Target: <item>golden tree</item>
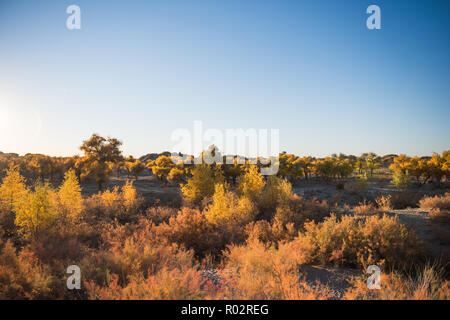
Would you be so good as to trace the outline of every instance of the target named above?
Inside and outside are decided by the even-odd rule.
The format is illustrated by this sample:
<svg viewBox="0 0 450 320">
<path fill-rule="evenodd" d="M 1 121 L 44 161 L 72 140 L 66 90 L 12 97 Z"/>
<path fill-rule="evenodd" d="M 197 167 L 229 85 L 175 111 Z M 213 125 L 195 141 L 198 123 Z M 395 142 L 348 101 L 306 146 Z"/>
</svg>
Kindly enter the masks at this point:
<svg viewBox="0 0 450 320">
<path fill-rule="evenodd" d="M 101 190 L 104 183 L 108 181 L 113 172 L 111 164 L 120 161 L 122 158 L 122 154 L 119 148 L 122 144 L 122 142 L 114 138 L 104 138 L 96 134 L 93 134 L 90 139 L 84 141 L 80 148 L 85 154 L 84 160 L 82 162 L 82 169 L 81 178 L 95 181 L 98 185 L 99 190 Z"/>
<path fill-rule="evenodd" d="M 251 221 L 255 218 L 256 212 L 255 207 L 251 200 L 245 197 L 239 198 L 230 190 L 228 185 L 223 183 L 219 183 L 215 185 L 215 189 L 211 204 L 205 209 L 205 215 L 208 221 L 217 225 L 230 224 L 245 224 Z"/>
<path fill-rule="evenodd" d="M 37 183 L 34 187 L 34 192 L 28 192 L 16 205 L 14 209 L 16 215 L 15 219 L 15 223 L 22 235 L 27 239 L 35 239 L 44 232 L 48 231 L 55 222 L 57 217 L 57 213 L 53 202 L 54 196 L 54 192 L 47 183 Z"/>
<path fill-rule="evenodd" d="M 58 212 L 60 216 L 64 221 L 70 224 L 75 224 L 80 220 L 80 216 L 83 210 L 84 206 L 83 198 L 82 198 L 80 185 L 74 170 L 71 169 L 65 173 L 64 181 L 60 187 L 57 193 L 57 206 Z"/>
<path fill-rule="evenodd" d="M 211 197 L 214 193 L 214 186 L 218 183 L 222 183 L 224 179 L 222 173 L 213 165 L 211 166 L 203 163 L 203 164 L 194 165 L 196 166 L 192 170 L 192 177 L 187 180 L 187 183 L 181 186 L 181 190 L 184 198 L 190 202 L 197 204 L 206 197 Z"/>
<path fill-rule="evenodd" d="M 18 167 L 13 165 L 10 168 L 6 170 L 6 175 L 0 187 L 0 223 L 6 236 L 12 236 L 14 232 L 15 228 L 15 222 L 14 209 L 26 196 L 28 192 L 25 182 L 25 180 L 20 174 Z"/>
<path fill-rule="evenodd" d="M 253 201 L 257 200 L 261 197 L 265 184 L 264 178 L 259 171 L 259 169 L 255 164 L 249 167 L 247 172 L 243 175 L 238 178 L 237 192 L 239 196 L 247 197 Z"/>
<path fill-rule="evenodd" d="M 167 180 L 167 178 L 170 172 L 175 166 L 175 165 L 170 157 L 164 155 L 160 155 L 156 160 L 149 163 L 148 168 L 152 170 L 153 174 L 157 176 L 160 180 Z"/>
</svg>

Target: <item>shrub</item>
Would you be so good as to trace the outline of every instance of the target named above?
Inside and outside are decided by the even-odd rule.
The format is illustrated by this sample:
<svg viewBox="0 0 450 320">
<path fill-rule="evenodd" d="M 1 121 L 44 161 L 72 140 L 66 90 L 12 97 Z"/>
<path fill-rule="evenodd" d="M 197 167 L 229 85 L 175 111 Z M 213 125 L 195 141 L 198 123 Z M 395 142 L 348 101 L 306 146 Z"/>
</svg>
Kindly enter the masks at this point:
<svg viewBox="0 0 450 320">
<path fill-rule="evenodd" d="M 445 222 L 445 223 L 450 221 L 450 210 L 441 209 L 439 208 L 434 208 L 436 209 L 431 209 L 430 213 L 429 211 L 429 216 L 436 221 Z"/>
<path fill-rule="evenodd" d="M 99 285 L 110 284 L 112 274 L 118 275 L 118 282 L 121 286 L 125 286 L 130 282 L 133 277 L 142 275 L 145 278 L 158 272 L 164 268 L 174 269 L 175 268 L 189 268 L 193 266 L 193 252 L 185 250 L 175 243 L 171 243 L 159 233 L 157 227 L 145 219 L 141 219 L 138 225 L 130 226 L 115 226 L 105 231 L 105 243 L 103 248 L 86 257 L 82 260 L 81 265 L 85 278 Z"/>
<path fill-rule="evenodd" d="M 92 196 L 85 201 L 86 205 L 86 212 L 87 216 L 94 216 L 101 219 L 107 218 L 108 219 L 118 219 L 125 222 L 138 213 L 142 202 L 142 198 L 137 193 L 131 181 L 127 181 L 125 185 L 121 189 L 117 186 L 110 190 L 105 191 Z"/>
<path fill-rule="evenodd" d="M 441 195 L 441 196 L 437 195 L 433 197 L 426 197 L 422 198 L 419 202 L 419 205 L 421 209 L 437 209 L 450 210 L 450 193 L 446 193 L 445 195 Z"/>
<path fill-rule="evenodd" d="M 205 281 L 201 276 L 201 272 L 193 269 L 174 269 L 170 270 L 165 268 L 155 274 L 151 275 L 146 278 L 142 276 L 133 276 L 125 286 L 121 286 L 118 282 L 118 277 L 113 275 L 107 286 L 100 286 L 91 281 L 86 283 L 87 290 L 89 299 L 126 300 L 196 300 L 205 298 L 207 292 L 200 290 Z"/>
<path fill-rule="evenodd" d="M 359 203 L 359 205 L 354 207 L 353 210 L 357 215 L 364 216 L 377 214 L 379 212 L 378 210 L 372 202 L 368 202 L 364 200 L 364 201 Z"/>
<path fill-rule="evenodd" d="M 329 214 L 329 207 L 325 200 L 320 201 L 316 198 L 309 200 L 305 200 L 301 198 L 295 194 L 291 194 L 289 198 L 278 205 L 276 209 L 275 215 L 275 219 L 277 219 L 284 223 L 284 224 L 293 223 L 295 229 L 302 227 L 304 223 L 308 220 L 320 220 Z"/>
<path fill-rule="evenodd" d="M 386 195 L 388 196 L 381 196 L 375 199 L 375 201 L 377 205 L 379 210 L 384 211 L 389 211 L 393 209 L 392 204 L 392 196 L 390 195 Z"/>
<path fill-rule="evenodd" d="M 404 209 L 410 207 L 410 208 L 417 207 L 419 201 L 421 197 L 421 195 L 415 192 L 403 191 L 392 194 L 391 201 L 390 201 L 393 208 L 394 209 Z"/>
<path fill-rule="evenodd" d="M 168 224 L 164 223 L 158 226 L 157 230 L 159 235 L 188 249 L 193 249 L 197 256 L 202 257 L 208 254 L 219 254 L 226 245 L 232 242 L 239 242 L 243 237 L 243 230 L 237 226 L 229 225 L 219 226 L 208 221 L 204 214 L 198 210 L 182 208 L 176 216 L 170 218 Z"/>
<path fill-rule="evenodd" d="M 392 185 L 398 189 L 404 189 L 409 186 L 410 182 L 410 178 L 407 170 L 405 173 L 404 171 L 397 170 L 393 172 Z"/>
<path fill-rule="evenodd" d="M 317 286 L 314 288 L 305 283 L 298 271 L 299 264 L 307 262 L 310 250 L 307 244 L 303 244 L 299 242 L 280 243 L 278 249 L 266 246 L 255 239 L 249 239 L 248 243 L 244 246 L 234 246 L 230 247 L 226 254 L 226 264 L 220 275 L 223 280 L 221 290 L 222 298 L 229 299 L 326 299 L 330 297 L 329 289 L 324 286 Z"/>
<path fill-rule="evenodd" d="M 184 174 L 185 176 L 184 170 L 183 170 L 179 168 L 175 167 L 171 169 L 167 177 L 168 181 L 173 182 L 179 182 L 183 180 Z"/>
<path fill-rule="evenodd" d="M 297 233 L 292 223 L 284 225 L 279 219 L 274 219 L 271 223 L 265 220 L 261 220 L 254 222 L 249 223 L 245 228 L 246 234 L 249 239 L 256 239 L 260 241 L 265 244 L 272 245 L 276 245 L 280 242 L 290 241 L 294 239 Z"/>
<path fill-rule="evenodd" d="M 404 225 L 399 223 L 398 218 L 371 216 L 360 218 L 352 216 L 343 216 L 339 220 L 334 214 L 320 223 L 309 222 L 305 224 L 305 232 L 301 233 L 295 240 L 311 244 L 314 248 L 312 259 L 312 263 L 326 264 L 330 263 L 352 267 L 361 267 L 365 269 L 368 265 L 375 264 L 381 267 L 404 269 L 422 257 L 423 251 L 421 245 L 413 231 L 409 231 Z"/>
<path fill-rule="evenodd" d="M 163 222 L 168 222 L 170 218 L 176 216 L 178 211 L 178 209 L 176 208 L 164 206 L 153 206 L 146 209 L 145 215 L 150 219 L 156 224 L 159 224 Z"/>
<path fill-rule="evenodd" d="M 381 274 L 381 289 L 377 290 L 372 290 L 368 289 L 365 279 L 353 279 L 353 286 L 347 290 L 343 299 L 354 300 L 356 299 L 361 300 L 450 300 L 450 282 L 443 279 L 441 275 L 433 267 L 425 267 L 419 276 L 414 280 L 395 273 Z"/>
<path fill-rule="evenodd" d="M 52 297 L 53 278 L 49 274 L 47 268 L 41 265 L 35 257 L 29 251 L 22 251 L 18 254 L 10 241 L 6 242 L 3 246 L 0 239 L 0 299 L 46 299 Z"/>
<path fill-rule="evenodd" d="M 357 176 L 355 181 L 357 186 L 359 190 L 363 190 L 368 188 L 368 179 L 367 174 L 361 174 Z"/>
</svg>

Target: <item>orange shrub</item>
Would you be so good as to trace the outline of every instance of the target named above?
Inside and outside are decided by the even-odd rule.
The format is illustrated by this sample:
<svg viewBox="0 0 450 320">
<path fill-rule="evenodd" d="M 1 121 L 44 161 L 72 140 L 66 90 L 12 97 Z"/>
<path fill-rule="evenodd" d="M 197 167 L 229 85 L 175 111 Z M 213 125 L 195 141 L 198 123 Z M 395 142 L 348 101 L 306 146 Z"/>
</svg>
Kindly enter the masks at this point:
<svg viewBox="0 0 450 320">
<path fill-rule="evenodd" d="M 248 238 L 256 239 L 266 244 L 277 245 L 281 241 L 289 241 L 295 238 L 297 233 L 292 223 L 285 225 L 278 219 L 274 219 L 271 223 L 265 220 L 261 220 L 254 222 L 249 223 L 245 228 L 246 233 Z"/>
<path fill-rule="evenodd" d="M 312 287 L 302 280 L 302 276 L 298 271 L 299 265 L 308 261 L 311 248 L 307 244 L 303 244 L 299 242 L 280 243 L 278 249 L 266 246 L 255 239 L 250 239 L 245 246 L 231 246 L 225 255 L 226 261 L 224 269 L 219 272 L 222 279 L 221 298 L 229 299 L 327 299 L 331 296 L 327 287 L 323 286 Z"/>
<path fill-rule="evenodd" d="M 154 222 L 154 223 L 159 224 L 163 222 L 168 222 L 170 218 L 176 216 L 178 211 L 178 209 L 177 208 L 162 206 L 153 206 L 148 208 L 145 212 L 145 215 Z"/>
<path fill-rule="evenodd" d="M 450 300 L 450 282 L 442 279 L 441 277 L 433 268 L 427 267 L 423 271 L 415 280 L 395 273 L 385 274 L 381 272 L 381 289 L 377 290 L 369 290 L 365 279 L 353 279 L 353 286 L 347 290 L 343 299 L 352 300 L 438 300 Z"/>
<path fill-rule="evenodd" d="M 377 214 L 379 211 L 375 206 L 373 203 L 365 201 L 361 202 L 360 201 L 359 205 L 354 207 L 353 210 L 357 215 L 364 216 Z"/>
<path fill-rule="evenodd" d="M 50 275 L 46 267 L 40 264 L 33 254 L 27 251 L 22 251 L 17 254 L 15 249 L 10 241 L 2 244 L 0 239 L 0 299 L 45 299 L 54 297 L 52 287 L 54 286 L 53 279 Z"/>
<path fill-rule="evenodd" d="M 276 209 L 275 214 L 275 218 L 283 222 L 284 224 L 293 223 L 295 228 L 298 229 L 308 220 L 313 220 L 317 221 L 322 219 L 329 214 L 329 207 L 326 200 L 320 201 L 316 198 L 309 200 L 305 200 L 295 194 L 291 194 L 287 199 L 279 204 Z"/>
<path fill-rule="evenodd" d="M 164 268 L 154 275 L 151 275 L 146 278 L 140 275 L 132 277 L 126 286 L 120 286 L 117 276 L 112 276 L 108 286 L 97 286 L 93 281 L 85 283 L 87 290 L 89 299 L 126 300 L 185 300 L 204 299 L 207 292 L 200 290 L 205 281 L 201 278 L 201 272 L 193 269 L 171 269 Z"/>
<path fill-rule="evenodd" d="M 322 264 L 331 263 L 353 267 L 361 267 L 365 269 L 368 265 L 375 264 L 379 266 L 392 267 L 403 269 L 421 257 L 423 252 L 421 245 L 413 231 L 409 231 L 404 225 L 399 223 L 398 218 L 371 216 L 360 218 L 352 216 L 342 216 L 339 220 L 334 214 L 321 223 L 310 222 L 305 224 L 305 232 L 300 234 L 296 240 L 313 246 L 312 262 Z"/>
<path fill-rule="evenodd" d="M 218 255 L 228 244 L 241 242 L 245 239 L 244 230 L 241 226 L 233 224 L 216 225 L 209 222 L 203 213 L 198 210 L 183 207 L 176 216 L 170 218 L 168 223 L 163 223 L 157 226 L 155 230 L 160 238 L 165 239 L 170 242 L 174 242 L 188 249 L 193 249 L 197 257 L 202 257 L 208 254 Z"/>
<path fill-rule="evenodd" d="M 426 197 L 422 198 L 419 202 L 419 205 L 421 209 L 437 209 L 450 210 L 450 193 L 447 192 L 445 195 L 430 197 Z"/>
</svg>

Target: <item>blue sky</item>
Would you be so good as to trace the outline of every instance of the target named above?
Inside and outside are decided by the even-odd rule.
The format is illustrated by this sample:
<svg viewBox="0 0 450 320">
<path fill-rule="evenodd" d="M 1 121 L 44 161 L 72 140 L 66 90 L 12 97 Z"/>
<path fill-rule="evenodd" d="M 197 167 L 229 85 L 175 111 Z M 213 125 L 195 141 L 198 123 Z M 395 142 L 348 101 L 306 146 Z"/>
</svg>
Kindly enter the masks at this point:
<svg viewBox="0 0 450 320">
<path fill-rule="evenodd" d="M 79 153 L 78 146 L 94 132 L 119 138 L 124 141 L 123 152 L 137 156 L 172 149 L 171 133 L 178 128 L 192 129 L 194 120 L 202 120 L 205 128 L 227 129 L 232 128 L 280 129 L 280 148 L 294 154 L 323 156 L 335 153 L 359 154 L 370 150 L 379 154 L 398 153 L 425 155 L 450 148 L 450 35 L 450 1 L 357 1 L 218 0 L 76 1 L 42 1 L 0 0 L 0 151 L 24 154 L 28 152 L 65 156 Z M 81 30 L 67 30 L 65 9 L 73 3 L 81 7 Z M 365 9 L 373 3 L 381 7 L 381 30 L 367 30 Z"/>
</svg>

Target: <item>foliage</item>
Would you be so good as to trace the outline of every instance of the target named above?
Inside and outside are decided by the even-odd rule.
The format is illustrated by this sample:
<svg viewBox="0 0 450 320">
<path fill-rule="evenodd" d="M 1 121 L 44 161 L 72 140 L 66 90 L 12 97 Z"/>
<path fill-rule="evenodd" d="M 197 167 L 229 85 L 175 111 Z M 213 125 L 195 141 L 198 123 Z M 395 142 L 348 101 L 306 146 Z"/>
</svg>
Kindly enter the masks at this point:
<svg viewBox="0 0 450 320">
<path fill-rule="evenodd" d="M 55 224 L 58 213 L 54 205 L 54 201 L 55 193 L 48 183 L 36 183 L 32 192 L 28 192 L 16 205 L 14 209 L 16 217 L 15 218 L 15 223 L 18 228 L 20 233 L 27 239 L 34 239 L 34 240 L 42 234 L 50 231 L 51 227 Z"/>
<path fill-rule="evenodd" d="M 249 199 L 253 201 L 258 201 L 262 194 L 265 184 L 265 182 L 262 175 L 260 174 L 259 169 L 256 165 L 251 165 L 247 172 L 246 172 L 238 178 L 237 193 L 240 197 L 244 197 Z"/>
<path fill-rule="evenodd" d="M 21 299 L 47 299 L 52 297 L 52 288 L 54 285 L 52 276 L 50 276 L 46 267 L 40 264 L 38 260 L 34 257 L 32 253 L 27 251 L 22 251 L 18 254 L 10 241 L 3 244 L 0 239 L 0 299 L 4 300 Z"/>
<path fill-rule="evenodd" d="M 372 290 L 368 289 L 365 279 L 358 278 L 353 280 L 352 286 L 345 293 L 344 299 L 353 300 L 442 300 L 450 300 L 450 282 L 443 279 L 442 275 L 435 268 L 427 266 L 423 270 L 415 279 L 408 278 L 397 273 L 382 273 L 380 277 L 381 287 L 379 290 Z"/>
<path fill-rule="evenodd" d="M 226 184 L 219 184 L 221 183 L 215 185 L 215 191 L 211 202 L 205 210 L 205 215 L 208 221 L 217 225 L 228 224 L 245 224 L 253 220 L 257 214 L 256 209 L 252 201 L 245 197 L 238 198 L 229 188 Z"/>
<path fill-rule="evenodd" d="M 183 196 L 186 201 L 194 204 L 198 204 L 207 197 L 211 197 L 214 193 L 214 189 L 216 184 L 223 182 L 223 176 L 221 172 L 216 168 L 212 166 L 203 163 L 203 164 L 196 165 L 192 172 L 192 177 L 188 179 L 186 184 L 181 185 L 181 189 Z"/>
<path fill-rule="evenodd" d="M 81 178 L 95 181 L 98 185 L 99 190 L 102 190 L 103 183 L 107 182 L 113 171 L 112 170 L 113 166 L 111 164 L 121 161 L 122 155 L 119 148 L 122 143 L 118 139 L 112 138 L 104 138 L 94 133 L 89 140 L 85 140 L 80 147 L 80 150 L 84 151 L 85 155 L 81 163 Z"/>
<path fill-rule="evenodd" d="M 81 193 L 81 186 L 80 186 L 74 170 L 70 170 L 65 173 L 65 178 L 56 195 L 56 204 L 58 213 L 63 222 L 68 224 L 73 225 L 79 222 L 81 218 L 81 214 L 84 208 L 84 202 Z"/>
<path fill-rule="evenodd" d="M 410 263 L 420 258 L 423 250 L 419 241 L 413 231 L 409 231 L 404 225 L 399 223 L 397 218 L 391 218 L 385 215 L 381 217 L 371 216 L 360 218 L 349 216 L 344 216 L 339 220 L 334 214 L 320 223 L 309 222 L 304 225 L 305 232 L 300 234 L 296 241 L 309 244 L 314 247 L 312 258 L 312 263 L 326 264 L 331 263 L 353 267 L 365 268 L 369 265 L 374 264 L 381 267 L 403 269 L 408 267 Z"/>
<path fill-rule="evenodd" d="M 298 271 L 299 266 L 307 261 L 310 248 L 299 242 L 295 242 L 281 243 L 277 249 L 273 247 L 268 247 L 255 239 L 250 239 L 246 246 L 232 246 L 226 254 L 226 264 L 224 269 L 220 274 L 224 281 L 222 297 L 228 299 L 282 299 L 286 300 L 293 299 L 327 299 L 331 296 L 326 286 L 320 286 L 312 287 L 302 280 L 302 276 Z"/>
</svg>

